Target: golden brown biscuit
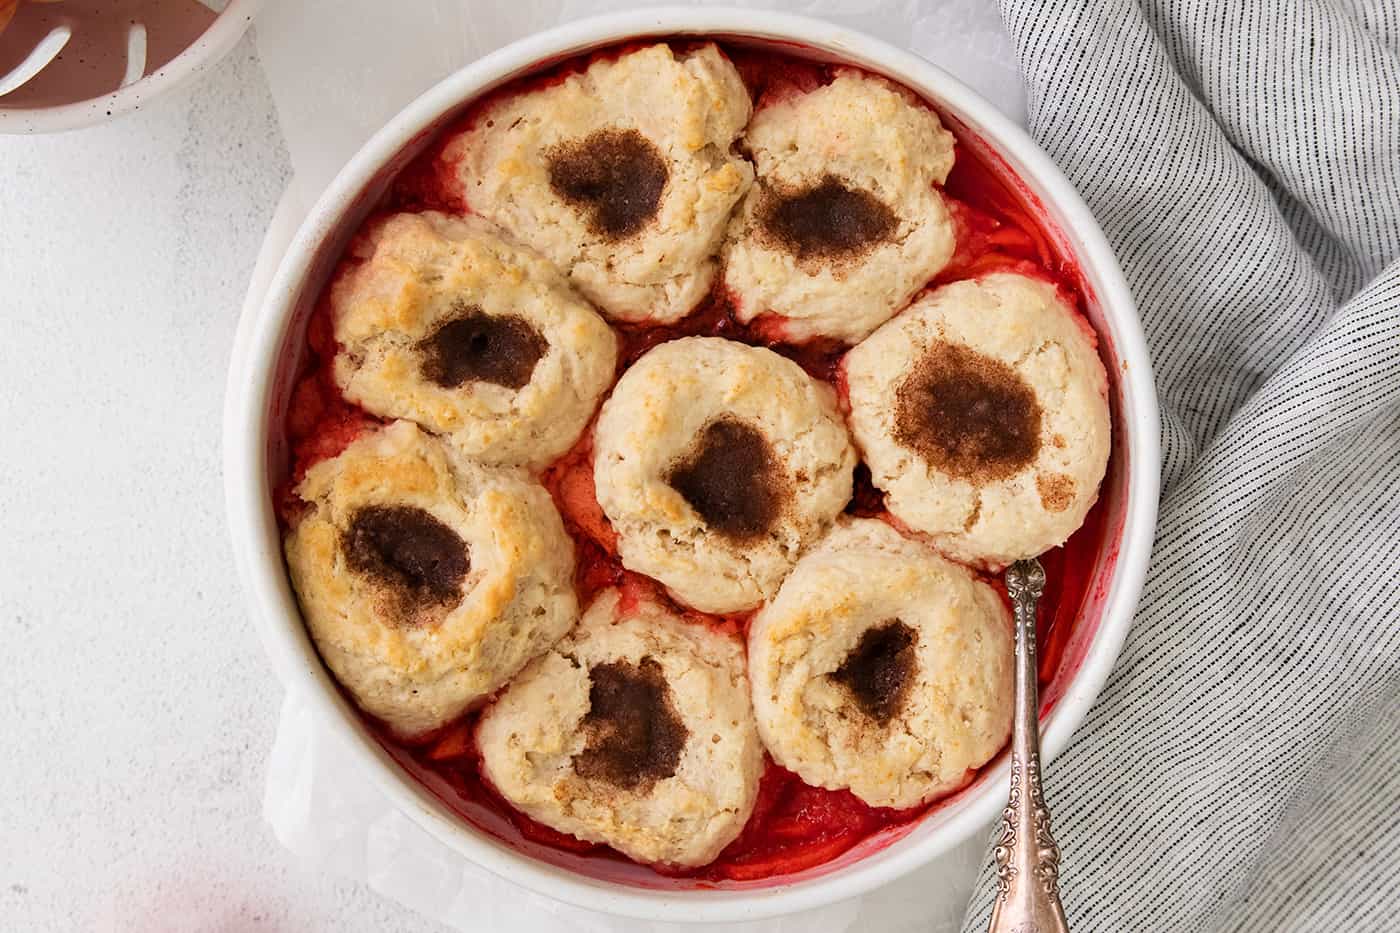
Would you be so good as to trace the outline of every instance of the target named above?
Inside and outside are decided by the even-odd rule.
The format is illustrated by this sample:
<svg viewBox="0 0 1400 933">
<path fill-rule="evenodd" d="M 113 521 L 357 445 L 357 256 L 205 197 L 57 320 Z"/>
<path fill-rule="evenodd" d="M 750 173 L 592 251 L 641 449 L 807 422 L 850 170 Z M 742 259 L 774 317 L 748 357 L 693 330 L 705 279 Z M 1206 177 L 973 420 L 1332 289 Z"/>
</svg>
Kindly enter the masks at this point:
<svg viewBox="0 0 1400 933">
<path fill-rule="evenodd" d="M 1011 729 L 1013 690 L 1013 644 L 1009 612 L 993 590 L 963 569 L 877 520 L 846 520 L 799 562 L 774 599 L 757 614 L 749 629 L 749 672 L 760 733 L 775 760 L 810 783 L 833 789 L 847 788 L 871 806 L 907 808 L 954 790 L 1004 745 Z"/>
<path fill-rule="evenodd" d="M 776 352 L 719 338 L 690 337 L 665 343 L 648 352 L 625 373 L 601 411 L 595 432 L 595 479 L 599 503 L 617 532 L 623 565 L 661 581 L 680 601 L 703 611 L 723 613 L 752 608 L 773 593 L 802 550 L 820 537 L 850 499 L 856 457 L 831 389 Z"/>
<path fill-rule="evenodd" d="M 565 632 L 577 618 L 577 603 L 573 587 L 573 545 L 547 492 L 520 472 L 476 465 L 409 422 L 400 421 L 356 439 L 340 455 L 313 465 L 295 491 L 308 508 L 286 536 L 285 553 L 308 628 L 327 666 L 366 711 L 385 721 L 397 734 L 411 738 L 449 722 L 506 681 Z"/>
<path fill-rule="evenodd" d="M 347 398 L 374 414 L 411 419 L 448 439 L 472 460 L 541 469 L 571 447 L 590 420 L 616 372 L 617 340 L 610 327 L 580 298 L 542 257 L 511 241 L 481 218 L 428 213 L 394 215 L 372 226 L 351 249 L 359 261 L 338 278 L 329 293 L 336 344 L 335 375 Z"/>
<path fill-rule="evenodd" d="M 716 269 L 715 256 L 729 213 L 752 181 L 752 167 L 731 150 L 750 115 L 749 95 L 732 63 L 712 43 L 681 51 L 659 43 L 598 61 L 558 82 L 497 99 L 445 148 L 443 160 L 454 165 L 468 205 L 553 261 L 585 296 L 612 318 L 627 321 L 673 321 L 687 314 L 709 291 Z"/>
<path fill-rule="evenodd" d="M 955 559 L 995 568 L 1061 545 L 1081 524 L 1096 499 L 1110 453 L 1110 423 L 1105 372 L 1089 330 L 1046 281 L 1017 274 L 999 273 L 946 285 L 925 295 L 848 354 L 844 362 L 853 432 L 891 513 Z"/>
<path fill-rule="evenodd" d="M 507 800 L 540 822 L 583 839 L 605 843 L 642 862 L 692 866 L 707 864 L 739 833 L 753 810 L 764 760 L 749 703 L 741 643 L 703 624 L 687 622 L 646 597 L 624 600 L 617 589 L 600 594 L 575 629 L 521 673 L 483 715 L 477 736 L 485 775 Z"/>
<path fill-rule="evenodd" d="M 827 85 L 759 106 L 743 140 L 756 165 L 757 179 L 731 222 L 724 251 L 725 285 L 735 297 L 737 316 L 744 321 L 775 314 L 786 339 L 800 341 L 825 336 L 851 343 L 860 340 L 903 307 L 947 262 L 955 249 L 955 225 L 935 184 L 944 182 L 954 160 L 953 139 L 930 108 L 905 89 L 875 76 L 846 70 Z"/>
</svg>

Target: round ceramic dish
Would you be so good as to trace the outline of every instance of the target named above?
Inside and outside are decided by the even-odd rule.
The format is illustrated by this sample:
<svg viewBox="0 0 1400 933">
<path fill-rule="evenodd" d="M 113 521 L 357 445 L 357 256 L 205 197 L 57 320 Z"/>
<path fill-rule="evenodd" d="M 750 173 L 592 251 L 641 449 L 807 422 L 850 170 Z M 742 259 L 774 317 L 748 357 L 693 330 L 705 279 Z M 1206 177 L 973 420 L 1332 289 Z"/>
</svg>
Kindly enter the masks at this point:
<svg viewBox="0 0 1400 933">
<path fill-rule="evenodd" d="M 701 35 L 824 61 L 849 63 L 896 80 L 935 103 L 965 145 L 976 148 L 990 163 L 1005 166 L 1011 180 L 1080 269 L 1089 318 L 1100 336 L 1114 420 L 1114 454 L 1101 494 L 1107 504 L 1105 540 L 1094 567 L 1087 604 L 1065 652 L 1061 669 L 1045 692 L 1042 747 L 1048 761 L 1066 746 L 1110 672 L 1130 624 L 1147 566 L 1158 497 L 1158 411 L 1146 349 L 1134 306 L 1112 253 L 1092 216 L 1063 175 L 1025 134 L 974 93 L 931 63 L 866 36 L 822 21 L 760 11 L 669 8 L 617 14 L 576 22 L 521 40 L 468 66 L 419 97 L 366 144 L 332 182 L 292 241 L 230 372 L 225 427 L 226 493 L 235 551 L 263 641 L 284 684 L 309 698 L 328 727 L 345 735 L 362 769 L 402 811 L 470 861 L 534 891 L 590 909 L 656 920 L 734 922 L 805 910 L 867 892 L 926 863 L 973 833 L 985 830 L 1007 800 L 1006 755 L 989 764 L 971 785 L 894 835 L 872 837 L 831 862 L 795 876 L 702 887 L 692 880 L 663 878 L 643 867 L 608 859 L 579 860 L 566 867 L 541 861 L 471 826 L 400 766 L 380 744 L 325 671 L 303 626 L 285 569 L 271 489 L 287 457 L 279 431 L 311 311 L 350 235 L 385 192 L 393 176 L 471 101 L 506 82 L 568 57 L 624 40 Z"/>
<path fill-rule="evenodd" d="M 204 72 L 224 57 L 244 35 L 264 0 L 226 0 L 220 12 L 205 11 L 193 0 L 164 4 L 150 0 L 125 0 L 120 4 L 88 0 L 80 3 L 22 4 L 14 20 L 1 36 L 8 44 L 0 46 L 0 133 L 19 134 L 53 133 L 103 122 L 130 111 Z"/>
</svg>

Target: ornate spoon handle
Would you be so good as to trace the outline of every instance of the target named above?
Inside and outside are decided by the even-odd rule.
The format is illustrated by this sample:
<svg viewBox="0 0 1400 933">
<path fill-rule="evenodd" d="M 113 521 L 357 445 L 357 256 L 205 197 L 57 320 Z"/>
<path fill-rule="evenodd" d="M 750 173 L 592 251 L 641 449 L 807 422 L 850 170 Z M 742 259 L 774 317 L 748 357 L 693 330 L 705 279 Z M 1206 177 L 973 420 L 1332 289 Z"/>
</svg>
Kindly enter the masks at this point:
<svg viewBox="0 0 1400 933">
<path fill-rule="evenodd" d="M 1068 926 L 1058 893 L 1059 850 L 1051 834 L 1050 815 L 1043 798 L 1040 781 L 1036 630 L 1036 604 L 1045 587 L 1045 571 L 1037 559 L 1019 561 L 1006 570 L 1005 581 L 1014 609 L 1016 637 L 1016 693 L 1009 800 L 1003 812 L 1001 830 L 994 852 L 997 875 L 997 892 L 988 933 L 1068 933 Z"/>
</svg>

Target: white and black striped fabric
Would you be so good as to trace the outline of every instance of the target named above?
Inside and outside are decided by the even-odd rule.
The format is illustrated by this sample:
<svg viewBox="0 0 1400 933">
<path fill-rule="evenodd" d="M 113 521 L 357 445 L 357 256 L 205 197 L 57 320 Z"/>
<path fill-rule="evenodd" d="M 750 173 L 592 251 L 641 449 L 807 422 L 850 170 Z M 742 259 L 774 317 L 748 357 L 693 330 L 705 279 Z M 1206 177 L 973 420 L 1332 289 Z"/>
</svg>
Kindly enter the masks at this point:
<svg viewBox="0 0 1400 933">
<path fill-rule="evenodd" d="M 1031 130 L 1084 195 L 1117 252 L 1143 315 L 1163 409 L 1164 496 L 1150 575 L 1137 619 L 1113 676 L 1069 750 L 1049 767 L 1046 787 L 1064 857 L 1062 893 L 1074 931 L 1395 931 L 1400 923 L 1400 3 L 1374 0 L 1001 0 L 1027 84 Z M 964 924 L 967 933 L 986 929 L 992 888 L 985 872 Z"/>
</svg>

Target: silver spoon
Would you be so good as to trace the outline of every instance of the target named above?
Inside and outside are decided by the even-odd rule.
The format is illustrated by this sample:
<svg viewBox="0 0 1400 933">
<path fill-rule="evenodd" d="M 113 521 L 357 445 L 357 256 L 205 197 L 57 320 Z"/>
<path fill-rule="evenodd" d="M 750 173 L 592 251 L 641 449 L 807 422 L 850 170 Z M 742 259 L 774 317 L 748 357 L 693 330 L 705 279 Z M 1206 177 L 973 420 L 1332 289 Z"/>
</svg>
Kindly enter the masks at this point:
<svg viewBox="0 0 1400 933">
<path fill-rule="evenodd" d="M 1000 834 L 993 852 L 996 863 L 997 889 L 988 933 L 1068 933 L 1067 921 L 1058 894 L 1059 849 L 1051 834 L 1050 815 L 1043 798 L 1040 777 L 1036 630 L 1036 604 L 1044 589 L 1046 575 L 1038 559 L 1018 561 L 1006 570 L 1005 583 L 1013 605 L 1016 636 L 1016 691 L 1009 801 L 1003 812 Z"/>
</svg>

